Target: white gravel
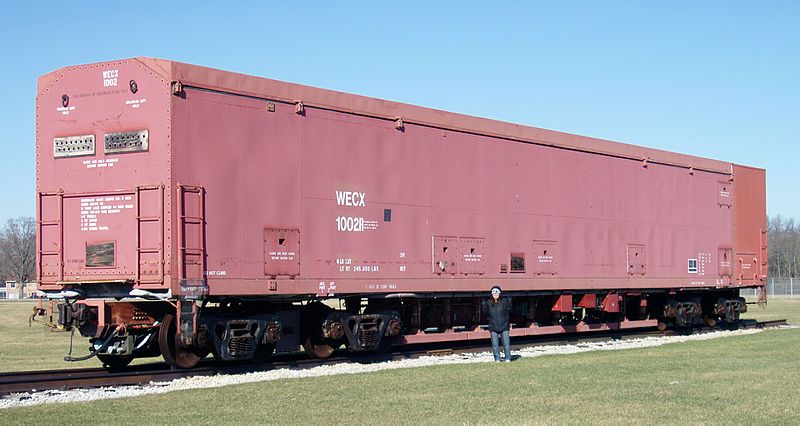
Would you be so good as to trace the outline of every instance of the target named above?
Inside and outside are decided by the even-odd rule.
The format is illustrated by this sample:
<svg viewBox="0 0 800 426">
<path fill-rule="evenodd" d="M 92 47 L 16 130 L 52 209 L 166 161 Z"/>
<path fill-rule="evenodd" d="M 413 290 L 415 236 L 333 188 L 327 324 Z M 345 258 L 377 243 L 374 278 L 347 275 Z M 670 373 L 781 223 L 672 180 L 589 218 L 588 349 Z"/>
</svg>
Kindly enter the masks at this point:
<svg viewBox="0 0 800 426">
<path fill-rule="evenodd" d="M 384 370 L 442 365 L 493 362 L 491 351 L 486 352 L 459 354 L 443 356 L 428 356 L 415 359 L 369 363 L 347 362 L 299 370 L 283 369 L 241 374 L 186 378 L 140 386 L 111 387 L 94 389 L 80 389 L 68 391 L 44 391 L 10 395 L 0 399 L 0 409 L 41 404 L 76 402 L 166 393 L 180 390 L 218 387 L 237 384 L 288 379 L 362 373 Z M 719 331 L 681 336 L 646 337 L 624 340 L 528 347 L 512 352 L 515 357 L 527 358 L 545 355 L 568 354 L 601 350 L 617 350 L 654 347 L 670 343 L 677 343 L 753 334 L 763 331 L 758 329 Z"/>
</svg>

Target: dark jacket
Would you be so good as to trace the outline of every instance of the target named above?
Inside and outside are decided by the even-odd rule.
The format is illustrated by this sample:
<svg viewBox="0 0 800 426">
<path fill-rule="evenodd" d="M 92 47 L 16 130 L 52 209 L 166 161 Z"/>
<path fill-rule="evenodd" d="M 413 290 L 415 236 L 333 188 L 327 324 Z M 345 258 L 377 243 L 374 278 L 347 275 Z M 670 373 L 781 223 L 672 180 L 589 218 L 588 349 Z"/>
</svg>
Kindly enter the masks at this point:
<svg viewBox="0 0 800 426">
<path fill-rule="evenodd" d="M 512 303 L 510 298 L 506 297 L 501 297 L 497 303 L 494 303 L 491 298 L 482 300 L 481 305 L 482 312 L 489 315 L 489 331 L 500 332 L 505 331 L 510 329 L 509 319 Z"/>
</svg>

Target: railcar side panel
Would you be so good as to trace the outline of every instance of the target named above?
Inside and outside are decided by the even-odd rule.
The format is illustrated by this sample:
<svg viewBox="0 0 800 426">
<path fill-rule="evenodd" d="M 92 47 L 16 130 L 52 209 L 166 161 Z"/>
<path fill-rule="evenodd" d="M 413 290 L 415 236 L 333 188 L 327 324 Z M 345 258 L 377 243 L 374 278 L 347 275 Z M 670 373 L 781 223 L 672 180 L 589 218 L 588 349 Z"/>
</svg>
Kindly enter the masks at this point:
<svg viewBox="0 0 800 426">
<path fill-rule="evenodd" d="M 722 174 L 689 169 L 413 125 L 397 130 L 392 122 L 310 107 L 298 115 L 293 105 L 275 103 L 269 112 L 264 100 L 188 88 L 184 97 L 175 101 L 176 182 L 194 183 L 205 189 L 208 257 L 207 276 L 212 293 L 260 294 L 274 281 L 274 294 L 323 294 L 425 290 L 416 281 L 431 280 L 431 291 L 478 291 L 492 280 L 514 284 L 528 280 L 527 289 L 545 290 L 571 287 L 586 279 L 614 288 L 681 286 L 716 286 L 730 283 L 719 275 L 719 250 L 731 247 L 731 203 L 719 203 L 720 182 L 730 178 Z M 297 250 L 277 251 L 277 256 L 300 264 L 296 274 L 270 273 L 264 266 L 271 257 L 268 238 L 286 242 L 286 230 L 299 240 Z M 463 273 L 467 263 L 461 239 L 481 245 L 476 273 Z M 438 264 L 443 255 L 451 263 L 443 270 Z M 543 272 L 540 263 L 555 263 Z"/>
<path fill-rule="evenodd" d="M 206 276 L 210 283 L 218 283 L 222 286 L 213 291 L 225 292 L 231 280 L 265 281 L 265 229 L 300 229 L 300 118 L 293 113 L 290 106 L 278 105 L 275 112 L 267 112 L 263 101 L 187 88 L 184 96 L 174 101 L 175 110 L 174 117 L 175 160 L 174 179 L 177 184 L 202 186 L 205 196 L 204 213 L 207 263 Z"/>
</svg>

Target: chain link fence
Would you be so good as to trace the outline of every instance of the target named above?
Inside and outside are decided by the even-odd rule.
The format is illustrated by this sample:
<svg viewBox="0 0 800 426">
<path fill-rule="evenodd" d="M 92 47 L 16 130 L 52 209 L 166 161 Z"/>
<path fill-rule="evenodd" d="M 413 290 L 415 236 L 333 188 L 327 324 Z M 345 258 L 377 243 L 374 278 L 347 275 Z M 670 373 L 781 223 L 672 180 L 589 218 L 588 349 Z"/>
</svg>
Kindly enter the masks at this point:
<svg viewBox="0 0 800 426">
<path fill-rule="evenodd" d="M 768 299 L 773 297 L 800 298 L 800 278 L 777 278 L 771 277 L 767 279 L 766 290 Z M 740 289 L 740 294 L 745 297 L 756 297 L 756 289 Z"/>
</svg>

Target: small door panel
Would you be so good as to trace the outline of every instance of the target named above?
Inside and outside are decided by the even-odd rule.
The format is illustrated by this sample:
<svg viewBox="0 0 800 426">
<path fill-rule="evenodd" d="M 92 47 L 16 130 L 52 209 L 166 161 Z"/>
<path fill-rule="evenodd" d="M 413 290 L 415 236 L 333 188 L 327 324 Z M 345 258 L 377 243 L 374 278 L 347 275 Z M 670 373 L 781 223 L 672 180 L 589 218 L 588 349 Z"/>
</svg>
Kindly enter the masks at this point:
<svg viewBox="0 0 800 426">
<path fill-rule="evenodd" d="M 270 228 L 268 227 L 264 229 L 264 274 L 271 276 L 296 276 L 300 274 L 300 262 L 299 251 L 300 247 L 299 230 L 294 228 Z"/>
<path fill-rule="evenodd" d="M 485 249 L 485 239 L 481 238 L 470 238 L 462 237 L 460 240 L 460 245 L 461 259 L 460 270 L 462 274 L 485 274 L 485 268 L 484 251 Z"/>
<path fill-rule="evenodd" d="M 533 240 L 533 255 L 531 263 L 532 271 L 537 274 L 549 274 L 553 275 L 557 274 L 558 268 L 558 241 L 540 240 Z"/>
<path fill-rule="evenodd" d="M 640 244 L 629 244 L 627 247 L 627 259 L 628 275 L 646 275 L 646 245 Z"/>
<path fill-rule="evenodd" d="M 719 248 L 718 252 L 719 268 L 719 276 L 724 277 L 731 277 L 732 273 L 732 264 L 733 262 L 732 249 L 728 248 Z"/>
<path fill-rule="evenodd" d="M 732 193 L 732 186 L 733 186 L 730 182 L 720 181 L 717 185 L 717 204 L 721 207 L 731 207 Z"/>
<path fill-rule="evenodd" d="M 459 267 L 459 241 L 458 237 L 439 236 L 433 236 L 432 252 L 433 268 L 433 273 L 438 274 L 457 274 Z"/>
<path fill-rule="evenodd" d="M 754 253 L 736 253 L 736 278 L 739 280 L 758 280 L 760 267 L 759 261 L 757 255 Z"/>
</svg>

